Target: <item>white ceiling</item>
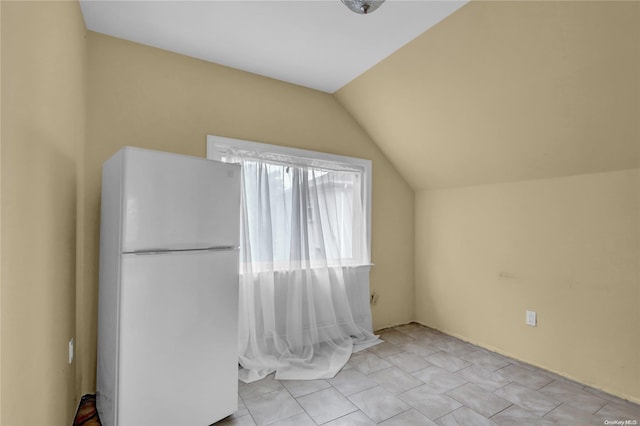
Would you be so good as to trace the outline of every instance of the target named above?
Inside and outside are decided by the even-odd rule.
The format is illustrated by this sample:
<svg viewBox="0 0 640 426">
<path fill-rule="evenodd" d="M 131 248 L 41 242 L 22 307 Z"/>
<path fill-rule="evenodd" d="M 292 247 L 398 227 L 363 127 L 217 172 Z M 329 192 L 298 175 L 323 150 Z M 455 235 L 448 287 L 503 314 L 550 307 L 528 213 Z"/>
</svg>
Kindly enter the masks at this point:
<svg viewBox="0 0 640 426">
<path fill-rule="evenodd" d="M 182 54 L 326 92 L 333 93 L 465 4 L 467 1 L 388 0 L 377 10 L 369 15 L 359 15 L 350 11 L 338 0 L 300 0 L 278 1 L 269 0 L 249 1 L 245 0 L 171 1 L 154 0 L 136 1 L 108 0 L 81 0 L 81 6 L 87 28 L 93 31 Z"/>
</svg>

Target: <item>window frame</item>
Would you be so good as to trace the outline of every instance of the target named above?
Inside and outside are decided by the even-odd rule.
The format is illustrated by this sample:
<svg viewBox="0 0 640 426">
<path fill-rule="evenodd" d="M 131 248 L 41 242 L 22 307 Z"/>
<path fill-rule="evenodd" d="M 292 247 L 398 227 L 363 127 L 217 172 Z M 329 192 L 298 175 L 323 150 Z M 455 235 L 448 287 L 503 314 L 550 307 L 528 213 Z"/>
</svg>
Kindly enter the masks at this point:
<svg viewBox="0 0 640 426">
<path fill-rule="evenodd" d="M 368 260 L 371 264 L 371 219 L 372 197 L 372 160 L 302 149 L 243 140 L 214 135 L 207 135 L 207 142 L 206 151 L 207 159 L 219 161 L 230 149 L 256 152 L 263 155 L 277 155 L 280 161 L 294 165 L 304 165 L 331 168 L 332 166 L 339 170 L 348 170 L 360 172 L 362 177 L 361 182 L 362 186 L 361 191 L 363 207 L 365 211 L 365 228 Z"/>
</svg>

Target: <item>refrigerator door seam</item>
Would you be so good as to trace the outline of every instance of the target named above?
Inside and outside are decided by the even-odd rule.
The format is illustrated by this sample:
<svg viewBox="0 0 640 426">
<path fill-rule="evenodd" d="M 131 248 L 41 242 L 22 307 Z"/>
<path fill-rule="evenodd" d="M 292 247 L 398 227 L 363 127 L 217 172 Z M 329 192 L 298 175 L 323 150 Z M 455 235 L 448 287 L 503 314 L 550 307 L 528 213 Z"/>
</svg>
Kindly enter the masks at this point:
<svg viewBox="0 0 640 426">
<path fill-rule="evenodd" d="M 191 249 L 155 249 L 139 251 L 132 251 L 122 252 L 122 254 L 145 255 L 151 255 L 171 253 L 186 252 L 193 252 L 216 251 L 220 251 L 237 250 L 240 248 L 237 246 L 216 246 L 212 247 Z"/>
</svg>

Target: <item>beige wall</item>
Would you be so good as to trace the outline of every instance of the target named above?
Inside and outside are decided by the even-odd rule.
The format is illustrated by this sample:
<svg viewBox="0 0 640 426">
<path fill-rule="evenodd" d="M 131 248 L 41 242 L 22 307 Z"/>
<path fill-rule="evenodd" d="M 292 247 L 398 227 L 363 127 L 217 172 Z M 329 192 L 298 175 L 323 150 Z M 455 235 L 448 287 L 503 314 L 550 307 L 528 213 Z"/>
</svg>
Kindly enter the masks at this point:
<svg viewBox="0 0 640 426">
<path fill-rule="evenodd" d="M 75 335 L 76 214 L 77 176 L 82 160 L 79 155 L 84 140 L 85 124 L 85 27 L 77 2 L 17 2 L 1 1 L 2 59 L 1 84 L 2 88 L 1 171 L 2 196 L 1 209 L 2 220 L 1 271 L 2 408 L 0 423 L 7 426 L 71 424 L 77 403 L 75 365 L 69 365 L 67 357 L 68 340 Z"/>
<path fill-rule="evenodd" d="M 416 317 L 418 321 L 477 344 L 534 364 L 623 397 L 640 401 L 640 260 L 640 169 L 626 171 L 444 190 L 423 191 L 416 194 Z M 526 309 L 538 312 L 538 327 L 525 326 Z"/>
<path fill-rule="evenodd" d="M 0 425 L 2 422 L 2 408 L 3 404 L 2 393 L 2 318 L 2 252 L 1 248 L 2 234 L 2 193 L 0 190 Z M 0 101 L 0 189 L 2 186 L 2 124 L 3 119 L 2 110 L 2 102 Z M 2 44 L 2 6 L 0 3 L 0 47 Z M 2 80 L 2 56 L 0 53 L 0 83 Z M 2 84 L 0 84 L 0 100 L 2 99 Z"/>
<path fill-rule="evenodd" d="M 639 322 L 638 183 L 634 173 L 620 171 L 640 168 L 640 2 L 613 1 L 546 2 L 542 1 L 472 1 L 338 91 L 336 97 L 366 130 L 416 191 L 416 318 L 422 322 L 615 393 L 639 399 Z M 533 308 L 541 315 L 539 328 L 524 327 L 524 309 Z"/>
<path fill-rule="evenodd" d="M 79 357 L 83 391 L 93 391 L 95 384 L 95 364 L 99 223 L 100 167 L 105 160 L 125 144 L 204 157 L 206 149 L 206 135 L 211 134 L 359 157 L 373 160 L 373 205 L 372 260 L 376 266 L 372 269 L 371 288 L 381 295 L 379 301 L 373 308 L 374 328 L 409 322 L 413 317 L 413 191 L 363 131 L 330 95 L 163 51 L 90 32 L 88 36 L 89 70 L 86 163 L 82 244 L 83 284 L 78 293 Z"/>
<path fill-rule="evenodd" d="M 467 186 L 640 168 L 640 1 L 472 1 L 338 91 L 336 95 L 416 190 Z"/>
<path fill-rule="evenodd" d="M 0 6 L 2 51 L 0 260 L 1 425 L 69 424 L 79 394 L 95 391 L 100 164 L 121 146 L 130 145 L 203 156 L 207 133 L 372 159 L 374 172 L 372 287 L 381 297 L 373 308 L 374 328 L 418 320 L 474 342 L 558 372 L 619 395 L 639 400 L 639 312 L 639 170 L 419 192 L 414 208 L 414 192 L 333 96 L 108 37 L 86 31 L 76 2 L 1 2 Z M 473 2 L 336 94 L 341 101 L 418 187 L 446 186 L 619 169 L 638 163 L 638 111 L 638 60 L 638 4 L 618 2 L 611 9 L 602 2 L 525 3 L 522 9 L 509 2 Z M 76 369 L 67 364 L 67 341 L 76 333 Z M 537 310 L 540 325 L 532 329 L 524 325 L 524 309 Z M 414 238 L 415 242 L 415 316 L 414 311 Z M 33 398 L 42 402 L 34 410 Z"/>
</svg>

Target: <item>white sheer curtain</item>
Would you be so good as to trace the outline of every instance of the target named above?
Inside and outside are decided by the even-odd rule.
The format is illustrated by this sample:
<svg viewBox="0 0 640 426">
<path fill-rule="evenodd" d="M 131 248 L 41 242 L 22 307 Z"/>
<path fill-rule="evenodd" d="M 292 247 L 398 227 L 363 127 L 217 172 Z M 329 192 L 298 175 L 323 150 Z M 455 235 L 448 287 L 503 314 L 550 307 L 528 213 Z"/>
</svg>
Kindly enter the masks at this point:
<svg viewBox="0 0 640 426">
<path fill-rule="evenodd" d="M 333 377 L 347 362 L 353 350 L 370 346 L 380 342 L 372 332 L 369 302 L 369 263 L 361 192 L 361 172 L 346 170 L 338 171 L 248 157 L 235 153 L 222 160 L 243 164 L 243 178 L 241 241 L 239 341 L 240 379 L 246 382 L 258 380 L 275 371 L 277 379 L 313 379 Z"/>
</svg>

